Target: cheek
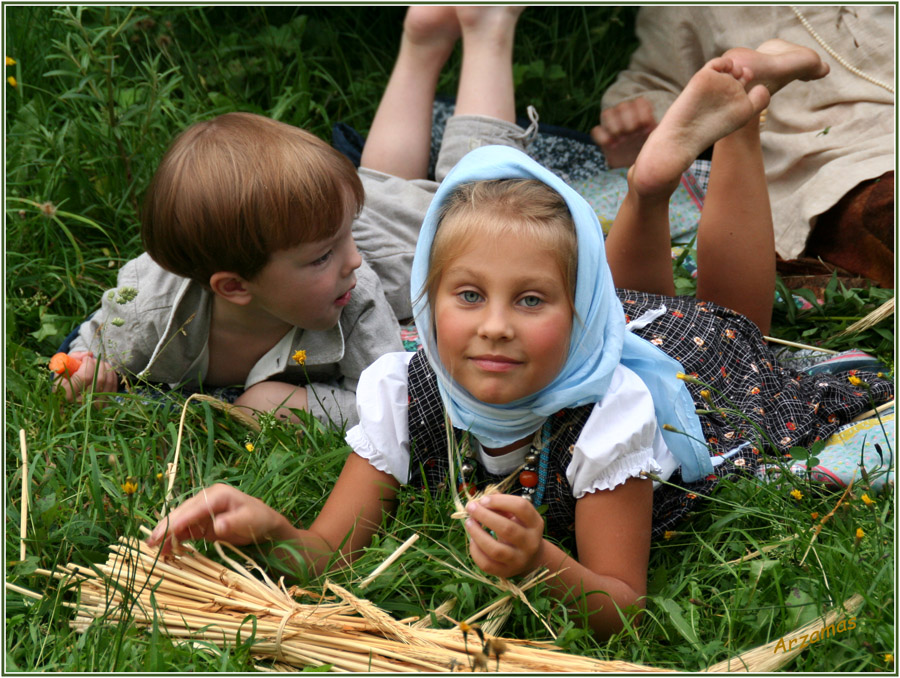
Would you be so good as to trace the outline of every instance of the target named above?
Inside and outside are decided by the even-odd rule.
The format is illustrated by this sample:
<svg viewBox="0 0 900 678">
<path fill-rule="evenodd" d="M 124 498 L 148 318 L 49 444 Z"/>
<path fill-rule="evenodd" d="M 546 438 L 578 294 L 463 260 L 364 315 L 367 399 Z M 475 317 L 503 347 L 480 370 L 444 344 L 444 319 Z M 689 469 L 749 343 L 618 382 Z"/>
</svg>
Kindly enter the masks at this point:
<svg viewBox="0 0 900 678">
<path fill-rule="evenodd" d="M 463 324 L 457 314 L 443 305 L 438 304 L 435 309 L 434 317 L 435 321 L 435 340 L 439 358 L 446 368 L 452 373 L 454 361 L 464 346 L 466 333 Z"/>
<path fill-rule="evenodd" d="M 536 355 L 544 356 L 548 367 L 552 366 L 553 371 L 558 371 L 565 363 L 568 353 L 571 331 L 571 323 L 566 317 L 560 317 L 556 321 L 546 322 L 531 334 L 531 352 Z"/>
</svg>

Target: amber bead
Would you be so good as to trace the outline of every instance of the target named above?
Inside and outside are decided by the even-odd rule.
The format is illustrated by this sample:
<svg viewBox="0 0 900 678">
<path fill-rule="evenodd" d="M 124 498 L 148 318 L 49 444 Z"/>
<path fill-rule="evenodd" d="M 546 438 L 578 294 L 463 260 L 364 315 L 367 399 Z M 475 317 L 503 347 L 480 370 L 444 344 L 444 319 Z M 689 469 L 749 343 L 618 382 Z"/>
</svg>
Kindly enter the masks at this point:
<svg viewBox="0 0 900 678">
<path fill-rule="evenodd" d="M 519 475 L 519 481 L 522 486 L 527 487 L 535 487 L 538 483 L 539 478 L 537 473 L 533 471 L 527 470 L 523 470 Z"/>
</svg>

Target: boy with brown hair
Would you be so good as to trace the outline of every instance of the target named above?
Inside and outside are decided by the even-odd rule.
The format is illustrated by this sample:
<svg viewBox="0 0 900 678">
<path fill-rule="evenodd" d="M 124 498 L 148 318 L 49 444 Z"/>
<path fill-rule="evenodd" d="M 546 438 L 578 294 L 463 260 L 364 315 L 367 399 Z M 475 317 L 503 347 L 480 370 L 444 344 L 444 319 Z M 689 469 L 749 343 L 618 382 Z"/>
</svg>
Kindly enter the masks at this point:
<svg viewBox="0 0 900 678">
<path fill-rule="evenodd" d="M 359 174 L 340 153 L 304 130 L 253 114 L 233 113 L 193 125 L 176 139 L 161 163 L 146 196 L 141 228 L 146 253 L 121 268 L 117 288 L 104 294 L 101 310 L 82 324 L 70 352 L 84 362 L 71 378 L 57 381 L 70 401 L 87 389 L 116 392 L 120 373 L 191 390 L 238 385 L 243 388 L 234 405 L 291 417 L 287 408 L 308 410 L 319 419 L 349 426 L 356 424 L 355 389 L 361 371 L 384 353 L 403 349 L 396 317 L 410 318 L 409 273 L 419 227 L 440 180 L 463 155 L 477 146 L 497 143 L 523 147 L 527 134 L 515 124 L 515 111 L 505 103 L 511 100 L 512 41 L 520 8 L 416 6 L 407 11 L 399 54 L 364 148 Z M 426 179 L 434 93 L 439 73 L 461 35 L 463 44 L 463 62 L 455 116 L 447 123 L 434 181 Z"/>
<path fill-rule="evenodd" d="M 72 346 L 74 356 L 91 350 L 100 355 L 97 389 L 115 390 L 117 371 L 151 381 L 194 389 L 240 385 L 246 388 L 234 404 L 267 411 L 280 406 L 308 410 L 321 419 L 344 423 L 355 410 L 354 388 L 361 370 L 386 351 L 400 348 L 398 327 L 376 275 L 359 257 L 351 232 L 352 222 L 361 209 L 365 195 L 355 168 L 344 156 L 310 133 L 255 114 L 231 113 L 191 126 L 176 139 L 162 160 L 145 197 L 141 233 L 146 253 L 126 264 L 119 273 L 117 289 L 104 294 L 101 311 L 83 324 Z M 67 394 L 74 394 L 92 378 L 95 362 L 85 355 Z"/>
</svg>

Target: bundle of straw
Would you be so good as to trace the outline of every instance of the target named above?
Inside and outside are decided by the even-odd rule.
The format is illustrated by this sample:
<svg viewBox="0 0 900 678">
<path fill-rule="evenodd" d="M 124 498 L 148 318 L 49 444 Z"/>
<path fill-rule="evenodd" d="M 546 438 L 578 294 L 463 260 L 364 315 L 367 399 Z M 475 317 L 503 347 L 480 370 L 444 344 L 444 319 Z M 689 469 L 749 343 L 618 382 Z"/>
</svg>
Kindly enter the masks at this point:
<svg viewBox="0 0 900 678">
<path fill-rule="evenodd" d="M 326 593 L 321 595 L 273 583 L 251 560 L 248 567 L 258 570 L 261 578 L 254 577 L 247 568 L 227 556 L 218 542 L 215 546 L 228 568 L 206 557 L 186 543 L 176 555 L 161 556 L 159 551 L 134 538 L 122 538 L 110 547 L 111 554 L 106 563 L 89 568 L 71 564 L 41 574 L 79 585 L 79 602 L 64 603 L 78 612 L 71 625 L 81 631 L 96 620 L 150 627 L 157 625 L 162 632 L 186 642 L 203 641 L 222 648 L 254 635 L 252 656 L 275 661 L 274 668 L 330 665 L 334 671 L 398 672 L 494 670 L 505 672 L 653 672 L 659 669 L 618 661 L 607 661 L 567 654 L 545 642 L 491 638 L 481 639 L 469 630 L 425 628 L 396 620 L 378 607 L 331 582 L 326 582 Z M 315 602 L 297 603 L 297 594 Z"/>
</svg>

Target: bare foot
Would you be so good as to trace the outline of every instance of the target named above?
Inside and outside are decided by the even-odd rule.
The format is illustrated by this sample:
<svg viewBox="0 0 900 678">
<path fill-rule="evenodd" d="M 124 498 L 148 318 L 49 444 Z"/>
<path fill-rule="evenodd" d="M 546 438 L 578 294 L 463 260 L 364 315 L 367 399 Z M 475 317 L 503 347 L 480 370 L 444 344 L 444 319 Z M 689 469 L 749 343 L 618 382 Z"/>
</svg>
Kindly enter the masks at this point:
<svg viewBox="0 0 900 678">
<path fill-rule="evenodd" d="M 729 58 L 723 56 L 712 60 L 694 75 L 646 141 L 628 175 L 629 185 L 642 198 L 668 199 L 677 186 L 682 174 L 704 149 L 748 123 L 768 105 L 769 95 L 765 87 L 758 85 L 747 88 L 753 76 L 749 69 L 736 64 Z"/>
<path fill-rule="evenodd" d="M 814 50 L 779 39 L 772 39 L 763 43 L 755 50 L 740 47 L 727 50 L 723 56 L 731 59 L 736 66 L 747 68 L 753 73 L 753 79 L 748 82 L 749 88 L 762 83 L 772 96 L 784 86 L 795 80 L 805 81 L 818 79 L 828 74 L 830 68 Z"/>
<path fill-rule="evenodd" d="M 461 35 L 461 31 L 455 8 L 450 6 L 412 5 L 407 11 L 403 28 L 403 39 L 419 51 L 427 51 L 446 58 L 452 51 L 455 44 Z"/>
</svg>

